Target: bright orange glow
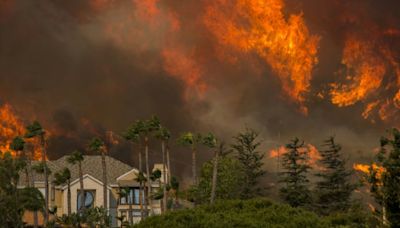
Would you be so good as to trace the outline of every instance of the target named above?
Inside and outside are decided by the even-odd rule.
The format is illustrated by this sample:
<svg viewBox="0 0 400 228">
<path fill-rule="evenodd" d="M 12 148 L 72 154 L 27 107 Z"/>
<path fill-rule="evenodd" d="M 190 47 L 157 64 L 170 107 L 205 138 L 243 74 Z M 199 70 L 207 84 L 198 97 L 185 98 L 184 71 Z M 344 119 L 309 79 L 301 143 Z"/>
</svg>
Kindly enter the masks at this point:
<svg viewBox="0 0 400 228">
<path fill-rule="evenodd" d="M 201 80 L 202 70 L 194 59 L 192 55 L 185 54 L 185 53 L 178 49 L 170 49 L 166 48 L 162 53 L 164 60 L 164 70 L 172 76 L 174 76 L 182 80 L 188 88 L 195 88 L 199 94 L 203 94 L 206 89 L 207 89 L 207 85 Z"/>
<path fill-rule="evenodd" d="M 343 55 L 342 62 L 346 67 L 345 77 L 349 84 L 343 84 L 335 83 L 332 85 L 333 89 L 331 91 L 332 103 L 338 105 L 339 107 L 352 105 L 357 102 L 364 99 L 379 88 L 386 71 L 385 62 L 375 54 L 373 50 L 373 46 L 370 42 L 358 39 L 354 37 L 350 37 L 346 40 Z"/>
<path fill-rule="evenodd" d="M 314 145 L 310 144 L 307 145 L 307 146 L 309 158 L 310 158 L 310 165 L 317 169 L 321 169 L 323 168 L 319 166 L 318 162 L 321 158 L 320 152 L 318 150 Z"/>
<path fill-rule="evenodd" d="M 125 50 L 128 49 L 140 55 L 149 51 L 157 51 L 161 58 L 161 64 L 163 69 L 168 75 L 177 79 L 183 82 L 187 94 L 194 91 L 196 95 L 202 95 L 207 87 L 202 74 L 202 67 L 197 60 L 195 53 L 195 49 L 190 49 L 183 45 L 179 37 L 181 27 L 181 23 L 176 13 L 169 9 L 160 6 L 162 2 L 158 0 L 131 0 L 131 8 L 119 9 L 121 12 L 117 18 L 113 17 L 105 22 L 105 32 L 107 37 L 116 45 Z M 151 71 L 158 62 L 151 63 L 147 62 L 143 67 L 149 67 Z"/>
<path fill-rule="evenodd" d="M 359 171 L 365 174 L 370 175 L 372 171 L 376 173 L 376 178 L 381 181 L 382 175 L 385 171 L 385 168 L 382 167 L 377 165 L 378 164 L 374 163 L 371 165 L 355 163 L 354 165 L 353 163 L 353 169 L 357 171 Z"/>
<path fill-rule="evenodd" d="M 370 119 L 374 122 L 375 116 L 384 121 L 392 120 L 396 115 L 400 107 L 400 64 L 398 60 L 398 49 L 394 48 L 382 41 L 389 36 L 393 37 L 398 35 L 398 30 L 393 29 L 381 30 L 377 29 L 372 32 L 370 37 L 361 36 L 353 34 L 348 36 L 345 42 L 342 58 L 342 63 L 344 67 L 343 71 L 339 71 L 338 75 L 342 77 L 344 81 L 342 82 L 333 83 L 330 92 L 332 103 L 340 107 L 350 106 L 359 102 L 366 103 L 362 115 L 363 119 Z M 384 97 L 378 100 L 375 97 Z"/>
<path fill-rule="evenodd" d="M 364 119 L 368 119 L 368 118 L 370 115 L 372 111 L 379 103 L 379 101 L 373 101 L 375 102 L 368 103 L 363 112 L 362 115 Z"/>
<path fill-rule="evenodd" d="M 356 171 L 360 171 L 364 173 L 369 174 L 370 170 L 370 165 L 362 164 L 353 164 L 353 169 L 358 170 Z"/>
<path fill-rule="evenodd" d="M 299 148 L 299 152 L 302 153 L 308 153 L 307 155 L 309 159 L 308 161 L 310 166 L 311 166 L 315 169 L 321 170 L 324 168 L 320 166 L 319 166 L 318 162 L 321 158 L 320 152 L 318 150 L 315 146 L 311 144 L 308 144 L 302 148 Z M 269 151 L 269 157 L 272 158 L 277 158 L 283 155 L 288 152 L 287 148 L 284 146 L 280 146 L 279 148 L 273 149 Z"/>
<path fill-rule="evenodd" d="M 278 147 L 277 149 L 273 149 L 269 151 L 269 157 L 272 158 L 277 158 L 277 157 L 282 155 L 287 152 L 287 151 L 286 147 L 282 146 Z"/>
<path fill-rule="evenodd" d="M 10 150 L 10 144 L 16 136 L 23 136 L 25 133 L 25 127 L 21 120 L 15 113 L 12 108 L 9 104 L 5 104 L 0 107 L 0 140 L 3 144 L 0 144 L 0 151 L 4 152 L 9 150 L 13 156 L 16 156 L 15 151 Z M 34 150 L 33 159 L 37 160 L 41 159 L 41 155 L 40 146 L 36 139 L 29 139 L 28 141 L 34 144 Z"/>
<path fill-rule="evenodd" d="M 313 68 L 318 61 L 316 56 L 320 37 L 310 34 L 301 14 L 297 15 L 290 15 L 287 20 L 284 14 L 284 4 L 282 0 L 215 0 L 208 5 L 204 17 L 204 23 L 210 31 L 216 38 L 219 44 L 224 46 L 228 52 L 232 49 L 238 52 L 250 53 L 252 52 L 256 53 L 268 63 L 280 79 L 284 92 L 293 100 L 301 104 L 305 101 L 305 93 L 309 92 L 310 83 Z M 308 111 L 303 106 L 303 112 Z"/>
</svg>

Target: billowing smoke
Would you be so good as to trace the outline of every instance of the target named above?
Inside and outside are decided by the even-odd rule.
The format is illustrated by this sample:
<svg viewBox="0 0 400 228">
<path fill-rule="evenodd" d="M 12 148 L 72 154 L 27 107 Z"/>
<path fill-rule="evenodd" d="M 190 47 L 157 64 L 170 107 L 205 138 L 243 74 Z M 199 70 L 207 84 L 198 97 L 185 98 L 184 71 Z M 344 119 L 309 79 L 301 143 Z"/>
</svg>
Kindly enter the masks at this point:
<svg viewBox="0 0 400 228">
<path fill-rule="evenodd" d="M 106 137 L 110 131 L 119 134 L 135 120 L 156 114 L 175 135 L 184 130 L 215 132 L 226 140 L 246 126 L 260 131 L 265 151 L 279 146 L 296 135 L 317 146 L 326 137 L 334 134 L 352 159 L 362 159 L 371 155 L 385 129 L 398 125 L 398 111 L 400 107 L 400 16 L 398 10 L 400 4 L 394 0 L 386 1 L 304 0 L 289 1 L 279 0 L 214 0 L 192 1 L 168 0 L 45 0 L 41 1 L 3 0 L 0 4 L 0 96 L 3 102 L 10 104 L 24 121 L 39 119 L 51 133 L 49 158 L 56 158 L 76 148 L 84 149 L 86 141 L 94 135 Z M 126 143 L 117 136 L 111 152 L 134 163 L 135 157 Z M 174 163 L 177 168 L 189 171 L 189 156 L 184 151 L 173 148 Z M 156 162 L 158 147 L 154 147 L 153 154 Z M 203 159 L 210 155 L 205 152 Z"/>
</svg>

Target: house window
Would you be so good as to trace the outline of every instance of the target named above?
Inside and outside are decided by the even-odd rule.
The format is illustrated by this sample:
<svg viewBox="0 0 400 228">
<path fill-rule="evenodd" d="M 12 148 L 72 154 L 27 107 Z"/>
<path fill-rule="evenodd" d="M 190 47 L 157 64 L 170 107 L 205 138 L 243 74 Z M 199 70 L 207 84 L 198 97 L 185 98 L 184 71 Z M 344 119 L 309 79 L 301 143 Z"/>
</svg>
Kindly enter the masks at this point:
<svg viewBox="0 0 400 228">
<path fill-rule="evenodd" d="M 123 205 L 133 204 L 134 205 L 139 205 L 140 200 L 140 189 L 135 187 L 130 187 L 129 189 L 129 193 L 126 195 L 121 195 L 120 198 L 120 204 Z M 145 202 L 144 197 L 144 192 L 142 189 L 142 200 L 143 204 Z"/>
<path fill-rule="evenodd" d="M 133 209 L 130 214 L 129 211 L 130 210 L 120 210 L 120 217 L 121 221 L 128 221 L 129 219 L 129 214 L 134 218 L 141 217 L 141 211 L 137 209 Z M 147 215 L 147 213 L 145 209 L 143 212 L 143 216 L 146 217 Z"/>
<path fill-rule="evenodd" d="M 85 201 L 84 204 L 85 208 L 90 208 L 94 207 L 95 195 L 95 191 L 93 190 L 84 190 L 85 197 Z M 77 200 L 77 210 L 80 210 L 82 208 L 81 201 L 81 193 L 78 189 Z"/>
<path fill-rule="evenodd" d="M 142 211 L 138 210 L 135 209 L 131 211 L 131 216 L 134 217 L 141 217 L 141 212 Z M 145 209 L 143 212 L 144 216 L 147 216 L 146 211 Z"/>
</svg>

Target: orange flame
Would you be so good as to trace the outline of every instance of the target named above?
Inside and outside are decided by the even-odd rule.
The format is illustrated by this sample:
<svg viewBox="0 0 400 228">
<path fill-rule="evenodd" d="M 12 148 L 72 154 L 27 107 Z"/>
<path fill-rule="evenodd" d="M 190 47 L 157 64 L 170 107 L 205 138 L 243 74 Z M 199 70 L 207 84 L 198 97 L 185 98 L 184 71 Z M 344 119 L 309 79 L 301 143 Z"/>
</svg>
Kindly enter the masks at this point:
<svg viewBox="0 0 400 228">
<path fill-rule="evenodd" d="M 345 82 L 339 83 L 333 83 L 330 93 L 332 103 L 340 107 L 350 106 L 358 102 L 365 102 L 364 110 L 361 115 L 365 119 L 371 119 L 374 123 L 374 112 L 381 120 L 385 121 L 395 117 L 397 112 L 400 108 L 400 64 L 397 57 L 399 53 L 397 49 L 381 41 L 387 36 L 397 36 L 398 30 L 393 29 L 381 30 L 375 28 L 371 30 L 368 39 L 363 36 L 349 35 L 345 42 L 342 59 L 344 67 L 344 71 L 339 71 L 339 75 L 345 79 Z M 371 98 L 375 99 L 379 94 L 388 97 L 380 100 L 370 101 Z M 397 80 L 385 80 L 385 77 L 393 77 Z"/>
<path fill-rule="evenodd" d="M 376 174 L 376 178 L 381 181 L 382 175 L 385 171 L 385 168 L 384 168 L 380 166 L 375 163 L 374 163 L 371 165 L 355 163 L 354 165 L 353 163 L 353 169 L 357 171 L 359 171 L 365 174 L 369 175 L 373 172 L 377 173 Z"/>
<path fill-rule="evenodd" d="M 287 152 L 287 151 L 286 147 L 282 146 L 281 146 L 276 149 L 274 149 L 270 150 L 269 155 L 270 158 L 276 158 L 282 155 Z"/>
<path fill-rule="evenodd" d="M 297 15 L 290 15 L 288 21 L 284 14 L 284 4 L 282 0 L 216 0 L 211 2 L 206 9 L 204 17 L 204 23 L 211 32 L 217 39 L 218 43 L 228 48 L 227 51 L 233 49 L 238 52 L 242 52 L 246 53 L 255 52 L 269 64 L 274 72 L 278 75 L 282 84 L 284 92 L 293 100 L 301 104 L 305 101 L 305 93 L 309 92 L 310 82 L 312 75 L 312 70 L 318 61 L 316 56 L 320 37 L 310 34 L 301 14 Z M 302 111 L 307 112 L 304 106 Z"/>
<path fill-rule="evenodd" d="M 299 149 L 299 152 L 302 153 L 308 153 L 309 160 L 308 161 L 309 163 L 314 169 L 321 170 L 324 168 L 320 166 L 319 166 L 318 162 L 321 158 L 320 152 L 318 150 L 315 146 L 311 144 L 308 144 L 304 147 Z M 272 158 L 278 158 L 278 157 L 283 155 L 288 152 L 287 148 L 284 146 L 280 146 L 279 148 L 273 149 L 269 151 L 269 157 Z"/>
<path fill-rule="evenodd" d="M 159 54 L 162 60 L 162 65 L 163 69 L 168 75 L 177 79 L 183 82 L 187 93 L 194 91 L 201 95 L 206 90 L 207 86 L 203 79 L 203 72 L 202 68 L 198 62 L 193 48 L 187 48 L 181 41 L 179 37 L 181 24 L 175 12 L 166 7 L 163 7 L 162 2 L 158 0 L 132 0 L 130 4 L 131 8 L 117 8 L 120 12 L 117 17 L 112 17 L 105 22 L 105 31 L 108 38 L 121 48 L 130 50 L 139 55 L 149 51 L 160 50 Z M 145 67 L 153 68 L 158 63 L 147 63 Z M 103 2 L 106 0 L 98 0 L 94 2 Z"/>
<path fill-rule="evenodd" d="M 351 83 L 347 84 L 332 84 L 333 88 L 331 91 L 332 103 L 338 105 L 339 107 L 352 105 L 357 102 L 365 98 L 380 87 L 382 81 L 386 71 L 385 64 L 382 59 L 375 55 L 372 44 L 368 41 L 360 40 L 354 37 L 349 37 L 346 41 L 344 49 L 342 62 L 346 67 L 347 70 L 346 75 L 346 79 Z"/>
<path fill-rule="evenodd" d="M 9 150 L 13 156 L 16 156 L 15 151 L 10 150 L 10 144 L 16 136 L 23 136 L 25 133 L 25 129 L 24 125 L 21 120 L 14 112 L 12 108 L 9 104 L 5 104 L 0 107 L 0 141 L 2 142 L 0 145 L 0 151 L 4 152 Z M 41 154 L 39 142 L 35 139 L 30 139 L 26 140 L 34 144 L 34 148 L 33 159 L 38 160 L 41 158 Z"/>
</svg>

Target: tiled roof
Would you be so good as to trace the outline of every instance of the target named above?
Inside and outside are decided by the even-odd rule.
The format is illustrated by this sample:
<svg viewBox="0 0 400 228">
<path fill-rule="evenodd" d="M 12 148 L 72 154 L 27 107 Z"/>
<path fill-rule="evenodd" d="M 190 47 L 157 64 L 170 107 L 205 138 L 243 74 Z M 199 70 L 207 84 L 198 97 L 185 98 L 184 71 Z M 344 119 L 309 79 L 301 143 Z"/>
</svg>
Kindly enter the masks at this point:
<svg viewBox="0 0 400 228">
<path fill-rule="evenodd" d="M 116 159 L 106 155 L 107 180 L 109 184 L 117 184 L 116 179 L 120 176 L 134 168 Z M 84 159 L 82 163 L 82 167 L 83 175 L 88 174 L 101 181 L 102 181 L 102 172 L 101 155 L 84 155 Z M 71 182 L 79 178 L 78 171 L 78 164 L 73 165 L 67 162 L 68 154 L 56 160 L 50 161 L 47 162 L 50 169 L 53 174 L 66 167 L 70 169 L 71 175 Z M 44 181 L 44 175 L 35 173 L 34 177 L 35 181 Z M 21 173 L 19 182 L 23 185 L 25 180 L 25 174 Z M 38 163 L 38 161 L 33 161 L 32 164 L 33 165 Z M 48 181 L 52 181 L 52 176 L 50 176 Z"/>
</svg>

